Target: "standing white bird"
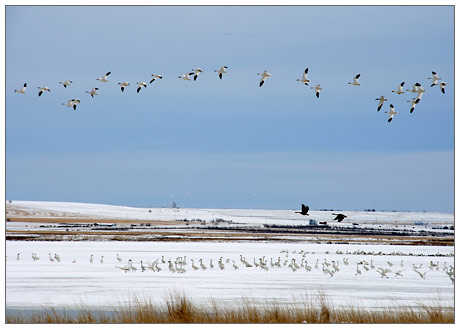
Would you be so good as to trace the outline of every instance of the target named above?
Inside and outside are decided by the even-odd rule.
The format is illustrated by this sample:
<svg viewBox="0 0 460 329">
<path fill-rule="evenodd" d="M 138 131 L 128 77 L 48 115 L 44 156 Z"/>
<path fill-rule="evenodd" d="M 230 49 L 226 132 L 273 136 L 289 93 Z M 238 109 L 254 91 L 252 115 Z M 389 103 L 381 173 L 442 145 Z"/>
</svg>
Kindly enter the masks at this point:
<svg viewBox="0 0 460 329">
<path fill-rule="evenodd" d="M 389 116 L 388 122 L 391 122 L 395 114 L 399 113 L 395 111 L 394 112 L 394 107 L 391 103 L 390 105 L 390 111 L 388 112 L 389 111 L 385 111 L 385 113 L 389 113 Z"/>
<path fill-rule="evenodd" d="M 214 72 L 220 73 L 218 74 L 220 79 L 222 79 L 223 74 L 228 72 L 225 70 L 229 67 L 226 66 L 220 66 L 222 67 L 218 70 L 214 70 Z"/>
<path fill-rule="evenodd" d="M 380 98 L 378 98 L 374 99 L 379 101 L 379 103 L 377 111 L 381 111 L 380 110 L 383 105 L 386 100 L 387 102 L 387 100 L 384 96 L 380 96 Z"/>
<path fill-rule="evenodd" d="M 303 73 L 302 78 L 303 79 L 298 79 L 295 81 L 299 81 L 303 83 L 308 86 L 308 82 L 310 82 L 307 77 L 308 73 L 308 69 L 307 67 Z"/>
<path fill-rule="evenodd" d="M 314 87 L 311 87 L 311 89 L 315 89 L 315 93 L 317 98 L 319 98 L 320 94 L 320 90 L 322 90 L 322 89 L 319 84 Z"/>
<path fill-rule="evenodd" d="M 261 76 L 261 79 L 259 84 L 259 88 L 260 87 L 264 84 L 264 82 L 266 79 L 271 77 L 271 76 L 265 69 L 263 73 L 258 73 L 256 74 Z"/>
<path fill-rule="evenodd" d="M 126 82 L 118 83 L 120 85 L 122 93 L 123 91 L 124 93 L 124 88 L 130 85 L 130 83 L 125 81 Z"/>
<path fill-rule="evenodd" d="M 144 82 L 136 82 L 138 86 L 137 91 L 138 94 L 143 86 L 145 89 L 147 86 L 148 85 Z"/>
<path fill-rule="evenodd" d="M 197 69 L 192 69 L 194 72 L 194 81 L 196 81 L 198 77 L 199 74 L 203 72 L 203 70 L 199 68 L 195 68 Z"/>
<path fill-rule="evenodd" d="M 415 108 L 416 103 L 417 105 L 416 100 L 416 98 L 411 98 L 413 99 L 406 101 L 411 103 L 410 113 L 414 113 L 413 112 Z"/>
<path fill-rule="evenodd" d="M 50 92 L 50 89 L 47 87 L 38 87 L 36 88 L 40 90 L 39 91 L 38 96 L 41 96 L 42 95 L 44 91 L 46 91 Z"/>
<path fill-rule="evenodd" d="M 96 79 L 97 80 L 98 80 L 102 82 L 108 82 L 107 76 L 108 77 L 111 73 L 112 72 L 108 72 L 103 76 Z"/>
<path fill-rule="evenodd" d="M 398 86 L 398 90 L 396 91 L 391 91 L 396 93 L 398 94 L 402 94 L 404 93 L 403 88 L 405 82 L 403 82 Z"/>
<path fill-rule="evenodd" d="M 99 95 L 95 92 L 100 89 L 98 88 L 92 88 L 92 90 L 90 91 L 85 91 L 85 93 L 88 93 L 92 96 L 90 97 L 94 97 L 94 95 Z"/>
<path fill-rule="evenodd" d="M 58 82 L 64 86 L 64 88 L 65 88 L 73 83 L 71 80 L 67 80 L 63 82 Z"/>
<path fill-rule="evenodd" d="M 13 90 L 18 93 L 25 94 L 26 89 L 27 85 L 27 83 L 23 83 L 25 84 L 20 88 L 22 89 L 16 90 L 17 89 Z"/>
<path fill-rule="evenodd" d="M 446 83 L 445 82 L 441 82 L 440 87 L 441 90 L 444 95 L 445 93 L 445 89 Z"/>
<path fill-rule="evenodd" d="M 420 83 L 416 83 L 417 88 L 418 87 L 416 103 L 417 104 L 419 103 L 422 97 L 424 92 L 426 92 L 426 90 L 424 90 Z"/>
<path fill-rule="evenodd" d="M 429 79 L 433 80 L 433 84 L 432 82 L 431 87 L 434 87 L 432 86 L 437 85 L 437 82 L 443 78 L 438 77 L 436 72 L 432 71 L 432 77 L 428 78 Z"/>
<path fill-rule="evenodd" d="M 157 78 L 161 79 L 163 78 L 162 75 L 152 74 L 151 73 L 152 78 L 150 82 L 150 84 L 156 80 Z"/>
<path fill-rule="evenodd" d="M 194 75 L 193 71 L 192 73 L 184 74 L 178 77 L 179 78 L 183 79 L 184 80 L 191 81 L 190 76 Z"/>
<path fill-rule="evenodd" d="M 360 84 L 358 81 L 358 80 L 360 76 L 360 74 L 357 74 L 353 79 L 353 81 L 351 82 L 349 82 L 347 83 L 355 86 L 361 85 Z"/>
</svg>

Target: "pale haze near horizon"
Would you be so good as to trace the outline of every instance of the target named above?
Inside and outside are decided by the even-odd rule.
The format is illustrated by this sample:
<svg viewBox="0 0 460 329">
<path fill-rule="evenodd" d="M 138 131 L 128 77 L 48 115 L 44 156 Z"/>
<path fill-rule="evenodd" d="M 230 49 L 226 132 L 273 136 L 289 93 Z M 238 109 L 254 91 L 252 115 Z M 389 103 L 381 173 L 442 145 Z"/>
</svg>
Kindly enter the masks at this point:
<svg viewBox="0 0 460 329">
<path fill-rule="evenodd" d="M 294 209 L 306 202 L 312 209 L 454 211 L 454 27 L 453 7 L 83 7 L 19 7 L 7 6 L 6 15 L 6 198 L 16 200 L 70 201 L 140 206 L 165 206 L 174 201 L 183 207 L 228 208 Z M 402 80 L 408 90 L 419 81 L 427 91 L 413 113 L 409 113 L 411 93 L 396 95 L 392 92 Z M 295 81 L 308 66 L 311 85 L 318 83 L 324 88 L 318 100 L 310 88 Z M 447 82 L 445 95 L 427 79 L 433 69 Z M 204 71 L 196 82 L 182 81 L 176 77 L 200 66 Z M 137 94 L 135 81 L 148 81 L 152 73 L 164 74 L 164 79 L 154 82 Z M 273 75 L 260 89 L 257 74 L 265 69 Z M 73 97 L 82 102 L 75 111 L 60 105 Z M 398 114 L 391 123 L 386 122 L 389 103 L 394 104 Z M 229 73 L 220 81 L 214 71 L 227 64 Z M 389 99 L 379 113 L 375 99 L 382 95 Z M 52 91 L 38 98 L 37 85 L 47 85 Z M 346 84 L 357 73 L 361 74 L 359 87 Z M 107 84 L 94 80 L 108 71 L 112 71 Z M 132 85 L 122 94 L 117 83 L 127 80 Z M 29 86 L 26 95 L 14 93 L 25 81 Z M 85 91 L 99 86 L 99 95 L 92 99 Z M 57 83 L 68 79 L 75 82 L 66 90 Z M 433 15 L 444 24 L 431 24 Z"/>
</svg>

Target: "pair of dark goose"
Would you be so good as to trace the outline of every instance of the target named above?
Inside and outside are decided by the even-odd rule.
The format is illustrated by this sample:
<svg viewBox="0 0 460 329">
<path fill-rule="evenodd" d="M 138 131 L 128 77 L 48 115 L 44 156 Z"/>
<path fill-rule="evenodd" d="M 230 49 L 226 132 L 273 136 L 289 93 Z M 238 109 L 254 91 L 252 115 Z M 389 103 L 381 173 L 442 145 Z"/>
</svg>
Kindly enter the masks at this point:
<svg viewBox="0 0 460 329">
<path fill-rule="evenodd" d="M 296 213 L 300 213 L 302 215 L 306 215 L 308 216 L 309 207 L 303 204 L 302 204 L 300 212 L 294 212 Z M 337 220 L 339 222 L 343 221 L 347 216 L 343 214 L 334 214 L 334 213 L 331 215 L 337 216 L 332 220 Z"/>
</svg>

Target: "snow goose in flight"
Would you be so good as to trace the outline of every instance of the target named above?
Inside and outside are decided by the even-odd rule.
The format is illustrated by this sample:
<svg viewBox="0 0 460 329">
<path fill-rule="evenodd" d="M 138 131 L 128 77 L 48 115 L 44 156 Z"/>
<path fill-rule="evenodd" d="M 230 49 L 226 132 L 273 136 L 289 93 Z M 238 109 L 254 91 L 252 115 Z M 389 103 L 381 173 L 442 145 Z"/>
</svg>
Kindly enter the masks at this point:
<svg viewBox="0 0 460 329">
<path fill-rule="evenodd" d="M 441 90 L 444 95 L 445 93 L 445 89 L 446 83 L 445 82 L 441 82 L 440 87 Z"/>
<path fill-rule="evenodd" d="M 219 73 L 219 78 L 222 79 L 223 73 L 227 73 L 226 69 L 229 67 L 226 66 L 222 66 L 219 70 L 215 70 L 213 71 Z"/>
<path fill-rule="evenodd" d="M 70 99 L 66 105 L 66 103 L 62 103 L 62 105 L 64 105 L 68 107 L 73 107 L 74 110 L 76 110 L 76 105 L 80 103 L 80 100 L 76 99 L 71 99 L 71 101 Z"/>
<path fill-rule="evenodd" d="M 26 89 L 27 85 L 27 83 L 24 83 L 24 84 L 20 90 L 13 90 L 18 93 L 25 94 Z"/>
<path fill-rule="evenodd" d="M 410 113 L 414 113 L 413 112 L 417 103 L 416 102 L 417 99 L 415 98 L 411 98 L 413 99 L 406 101 L 411 103 Z"/>
<path fill-rule="evenodd" d="M 429 79 L 433 80 L 433 84 L 432 82 L 431 87 L 434 87 L 432 86 L 437 85 L 437 82 L 441 79 L 443 78 L 438 77 L 436 72 L 432 71 L 432 77 L 428 78 Z"/>
<path fill-rule="evenodd" d="M 162 79 L 163 78 L 162 75 L 152 74 L 151 73 L 152 78 L 150 82 L 150 84 L 156 80 L 158 77 L 158 79 Z"/>
<path fill-rule="evenodd" d="M 130 85 L 130 83 L 125 81 L 126 82 L 118 83 L 120 85 L 122 93 L 123 91 L 124 93 L 124 88 Z"/>
<path fill-rule="evenodd" d="M 68 80 L 67 80 L 63 82 L 58 82 L 64 86 L 64 88 L 65 88 L 73 83 L 72 81 Z"/>
<path fill-rule="evenodd" d="M 420 83 L 416 83 L 416 86 L 418 87 L 417 94 L 418 92 L 417 96 L 416 103 L 417 105 L 420 101 L 422 97 L 424 92 L 426 92 L 426 90 L 424 90 Z"/>
<path fill-rule="evenodd" d="M 402 94 L 404 93 L 403 88 L 405 82 L 403 82 L 398 86 L 398 90 L 396 91 L 391 91 L 396 93 L 398 94 Z"/>
<path fill-rule="evenodd" d="M 308 86 L 308 82 L 310 82 L 307 77 L 308 73 L 308 69 L 307 67 L 303 73 L 302 78 L 303 79 L 298 79 L 295 81 L 299 81 L 303 83 Z"/>
<path fill-rule="evenodd" d="M 377 111 L 381 111 L 380 110 L 385 101 L 387 101 L 386 97 L 385 99 L 384 96 L 382 96 L 379 98 L 374 99 L 379 101 L 379 103 Z"/>
<path fill-rule="evenodd" d="M 108 72 L 103 76 L 96 79 L 97 80 L 98 80 L 102 82 L 108 82 L 107 76 L 108 77 L 111 73 L 112 72 Z"/>
<path fill-rule="evenodd" d="M 177 77 L 182 79 L 184 80 L 191 81 L 190 76 L 191 76 L 195 73 L 191 72 L 193 73 L 183 74 L 184 75 Z"/>
<path fill-rule="evenodd" d="M 38 96 L 41 96 L 42 95 L 44 91 L 46 91 L 50 92 L 50 89 L 47 87 L 38 87 L 36 88 L 40 90 L 39 91 Z"/>
<path fill-rule="evenodd" d="M 94 95 L 99 95 L 95 92 L 100 88 L 92 88 L 92 90 L 90 91 L 85 91 L 85 93 L 88 93 L 92 96 L 90 97 L 94 97 Z"/>
<path fill-rule="evenodd" d="M 137 91 L 138 94 L 143 86 L 145 89 L 147 86 L 148 85 L 144 82 L 136 82 L 138 86 Z"/>
<path fill-rule="evenodd" d="M 390 111 L 388 112 L 389 111 L 385 111 L 385 113 L 389 113 L 389 116 L 388 122 L 391 122 L 395 114 L 399 113 L 395 111 L 394 112 L 394 107 L 391 103 L 390 105 Z"/>
<path fill-rule="evenodd" d="M 407 89 L 405 90 L 411 92 L 416 93 L 418 92 L 418 88 L 416 84 L 414 84 L 412 88 L 413 89 Z"/>
<path fill-rule="evenodd" d="M 315 89 L 315 93 L 317 98 L 319 98 L 320 94 L 320 90 L 322 90 L 322 89 L 319 84 L 314 87 L 311 87 L 311 89 Z"/>
<path fill-rule="evenodd" d="M 203 72 L 203 70 L 199 68 L 195 68 L 197 69 L 192 69 L 194 72 L 194 81 L 196 81 L 199 74 Z"/>
<path fill-rule="evenodd" d="M 349 82 L 347 83 L 355 86 L 361 85 L 360 84 L 358 81 L 358 80 L 360 76 L 360 74 L 358 74 L 353 78 L 353 82 Z"/>
<path fill-rule="evenodd" d="M 264 84 L 264 82 L 266 79 L 271 77 L 271 76 L 265 69 L 263 73 L 258 73 L 256 74 L 261 76 L 261 80 L 259 84 L 259 88 L 260 87 Z"/>
</svg>

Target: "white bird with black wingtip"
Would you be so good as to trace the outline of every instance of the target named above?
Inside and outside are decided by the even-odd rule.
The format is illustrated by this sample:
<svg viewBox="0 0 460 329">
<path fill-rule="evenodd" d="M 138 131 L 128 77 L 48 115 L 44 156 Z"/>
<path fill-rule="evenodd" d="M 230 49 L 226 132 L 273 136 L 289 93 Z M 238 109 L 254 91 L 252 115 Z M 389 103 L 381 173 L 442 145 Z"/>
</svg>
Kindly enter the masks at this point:
<svg viewBox="0 0 460 329">
<path fill-rule="evenodd" d="M 417 101 L 416 103 L 417 98 L 411 98 L 413 99 L 406 101 L 411 103 L 410 113 L 413 113 L 414 110 L 417 103 Z"/>
<path fill-rule="evenodd" d="M 309 81 L 307 77 L 308 73 L 308 70 L 310 69 L 306 68 L 304 72 L 303 71 L 302 79 L 298 79 L 295 81 L 299 81 L 303 83 L 308 86 L 308 82 L 310 82 L 310 79 Z"/>
<path fill-rule="evenodd" d="M 44 91 L 46 91 L 50 92 L 50 89 L 47 87 L 37 87 L 38 90 L 39 88 L 38 96 L 41 96 L 42 95 Z"/>
<path fill-rule="evenodd" d="M 190 77 L 195 74 L 193 73 L 193 71 L 192 73 L 184 74 L 178 77 L 179 78 L 187 81 L 191 81 Z"/>
<path fill-rule="evenodd" d="M 258 73 L 256 74 L 261 76 L 261 79 L 259 84 L 259 87 L 261 87 L 264 83 L 266 79 L 271 77 L 272 76 L 268 73 L 267 69 L 266 71 L 265 69 L 263 73 Z"/>
<path fill-rule="evenodd" d="M 192 69 L 194 72 L 194 81 L 196 81 L 198 77 L 199 74 L 203 72 L 203 70 L 199 68 L 195 68 L 197 69 Z"/>
<path fill-rule="evenodd" d="M 155 74 L 151 74 L 152 78 L 150 81 L 150 84 L 156 80 L 157 79 L 161 79 L 163 78 L 162 75 Z"/>
<path fill-rule="evenodd" d="M 432 82 L 431 87 L 435 86 L 436 84 L 437 86 L 437 82 L 443 78 L 438 77 L 437 73 L 433 71 L 432 72 L 432 77 L 431 77 L 427 79 L 433 80 L 433 84 Z"/>
<path fill-rule="evenodd" d="M 417 96 L 416 103 L 417 105 L 420 101 L 422 97 L 424 92 L 426 92 L 426 90 L 424 90 L 420 83 L 419 83 L 414 84 L 418 87 L 417 92 Z"/>
<path fill-rule="evenodd" d="M 402 94 L 404 93 L 403 88 L 405 82 L 403 82 L 398 86 L 398 90 L 396 91 L 391 91 L 398 94 Z"/>
<path fill-rule="evenodd" d="M 138 84 L 137 93 L 139 93 L 142 87 L 146 88 L 147 86 L 148 85 L 144 82 L 136 82 L 137 86 Z"/>
<path fill-rule="evenodd" d="M 445 89 L 446 83 L 445 82 L 441 82 L 440 87 L 442 93 L 445 94 Z"/>
<path fill-rule="evenodd" d="M 220 73 L 218 74 L 220 79 L 222 79 L 224 73 L 229 73 L 225 70 L 229 67 L 225 66 L 220 66 L 222 67 L 218 70 L 214 70 L 214 72 Z"/>
<path fill-rule="evenodd" d="M 352 82 L 348 82 L 348 84 L 356 86 L 358 86 L 361 84 L 358 81 L 358 80 L 360 76 L 360 74 L 357 74 L 353 79 L 353 81 Z"/>
<path fill-rule="evenodd" d="M 391 103 L 390 105 L 390 111 L 388 112 L 389 111 L 385 111 L 385 113 L 389 113 L 389 116 L 388 122 L 391 122 L 394 116 L 395 115 L 399 112 L 394 111 L 394 107 Z"/>
<path fill-rule="evenodd" d="M 377 111 L 381 111 L 380 110 L 383 105 L 386 100 L 387 102 L 387 100 L 384 96 L 380 96 L 380 98 L 378 98 L 374 99 L 379 101 L 379 102 L 378 106 Z"/>
<path fill-rule="evenodd" d="M 13 90 L 18 93 L 25 94 L 26 89 L 27 87 L 27 83 L 23 83 L 25 84 L 20 88 L 22 89 L 17 90 Z"/>
<path fill-rule="evenodd" d="M 92 96 L 90 97 L 94 97 L 94 95 L 98 95 L 96 91 L 100 89 L 98 88 L 92 88 L 92 90 L 90 91 L 85 91 L 85 93 L 88 93 Z"/>
<path fill-rule="evenodd" d="M 76 105 L 80 103 L 80 100 L 76 99 L 72 99 L 70 100 L 66 103 L 62 103 L 62 105 L 64 105 L 68 107 L 73 107 L 74 110 L 76 110 Z"/>
<path fill-rule="evenodd" d="M 68 80 L 62 82 L 58 82 L 64 86 L 64 88 L 65 88 L 73 83 L 72 81 Z"/>
<path fill-rule="evenodd" d="M 124 92 L 125 87 L 129 86 L 130 84 L 131 83 L 124 81 L 126 82 L 118 83 L 120 85 L 122 93 L 123 92 Z"/>
<path fill-rule="evenodd" d="M 320 90 L 324 89 L 322 88 L 321 88 L 319 84 L 314 87 L 312 87 L 310 88 L 315 90 L 316 97 L 319 98 L 320 96 Z"/>
<path fill-rule="evenodd" d="M 111 72 L 107 72 L 104 76 L 98 78 L 95 80 L 98 80 L 102 82 L 108 82 L 108 78 L 107 80 L 108 76 L 112 73 Z"/>
</svg>

